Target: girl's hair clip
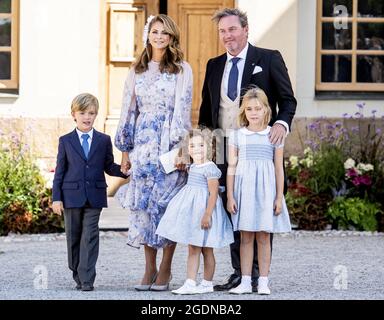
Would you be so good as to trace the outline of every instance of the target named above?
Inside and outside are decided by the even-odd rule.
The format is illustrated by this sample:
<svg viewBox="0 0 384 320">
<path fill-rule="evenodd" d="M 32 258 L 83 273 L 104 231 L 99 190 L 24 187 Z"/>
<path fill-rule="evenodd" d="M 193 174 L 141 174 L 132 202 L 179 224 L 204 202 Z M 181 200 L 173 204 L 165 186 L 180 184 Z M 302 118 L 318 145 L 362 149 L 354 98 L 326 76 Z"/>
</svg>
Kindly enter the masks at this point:
<svg viewBox="0 0 384 320">
<path fill-rule="evenodd" d="M 148 35 L 149 31 L 149 26 L 151 22 L 155 17 L 156 16 L 150 15 L 147 20 L 147 22 L 144 28 L 143 35 L 143 39 L 142 37 L 144 48 L 147 46 Z"/>
</svg>

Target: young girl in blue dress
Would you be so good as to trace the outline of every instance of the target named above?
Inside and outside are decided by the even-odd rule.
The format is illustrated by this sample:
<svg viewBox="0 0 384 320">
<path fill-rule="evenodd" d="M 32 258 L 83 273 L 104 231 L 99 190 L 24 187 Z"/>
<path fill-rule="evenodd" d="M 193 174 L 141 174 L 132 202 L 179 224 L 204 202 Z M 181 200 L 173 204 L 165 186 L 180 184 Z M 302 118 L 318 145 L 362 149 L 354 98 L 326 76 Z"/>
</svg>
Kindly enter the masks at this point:
<svg viewBox="0 0 384 320">
<path fill-rule="evenodd" d="M 244 95 L 239 115 L 240 129 L 232 132 L 229 138 L 228 149 L 227 196 L 228 196 L 227 209 L 231 213 L 234 231 L 240 231 L 241 235 L 240 257 L 242 278 L 239 286 L 228 291 L 234 294 L 252 293 L 251 279 L 254 241 L 256 236 L 257 244 L 259 271 L 260 275 L 258 282 L 258 294 L 270 294 L 268 283 L 271 256 L 270 233 L 289 232 L 291 228 L 289 216 L 283 194 L 284 184 L 283 157 L 283 145 L 274 145 L 270 143 L 269 136 L 270 128 L 268 124 L 271 119 L 271 109 L 268 103 L 268 99 L 264 91 L 257 87 L 251 89 Z"/>
<path fill-rule="evenodd" d="M 215 269 L 215 261 L 213 249 L 227 246 L 233 242 L 233 230 L 229 219 L 226 213 L 219 195 L 219 179 L 222 173 L 212 161 L 212 136 L 209 129 L 203 130 L 193 130 L 188 136 L 188 153 L 192 160 L 188 175 L 188 182 L 169 203 L 157 229 L 156 234 L 178 243 L 188 244 L 189 251 L 187 265 L 187 279 L 181 288 L 171 291 L 175 294 L 193 294 L 213 292 L 213 286 L 212 281 Z M 204 278 L 200 285 L 196 285 L 196 279 L 200 262 L 200 254 L 203 254 L 204 262 Z"/>
</svg>

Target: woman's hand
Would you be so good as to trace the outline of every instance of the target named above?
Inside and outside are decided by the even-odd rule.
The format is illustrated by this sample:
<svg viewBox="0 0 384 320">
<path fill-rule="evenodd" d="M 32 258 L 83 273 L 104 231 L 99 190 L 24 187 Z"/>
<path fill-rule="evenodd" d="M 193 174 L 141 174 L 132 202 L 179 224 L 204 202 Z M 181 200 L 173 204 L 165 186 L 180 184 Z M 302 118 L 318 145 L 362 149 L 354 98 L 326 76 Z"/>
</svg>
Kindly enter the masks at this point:
<svg viewBox="0 0 384 320">
<path fill-rule="evenodd" d="M 235 199 L 233 197 L 229 197 L 231 198 L 228 198 L 227 203 L 227 209 L 229 213 L 233 214 L 237 214 L 237 205 Z"/>
<path fill-rule="evenodd" d="M 282 210 L 282 198 L 276 198 L 274 204 L 274 213 L 276 216 L 280 214 Z"/>
<path fill-rule="evenodd" d="M 201 221 L 201 228 L 207 230 L 205 229 L 209 229 L 211 226 L 211 215 L 210 215 L 207 213 L 205 213 Z"/>
<path fill-rule="evenodd" d="M 184 158 L 178 155 L 177 155 L 175 159 L 175 162 L 174 163 L 176 168 L 181 171 L 187 171 L 187 164 Z"/>
<path fill-rule="evenodd" d="M 121 165 L 121 169 L 120 170 L 123 174 L 128 175 L 128 172 L 131 167 L 131 161 L 130 161 L 128 152 L 123 152 L 122 155 Z"/>
</svg>

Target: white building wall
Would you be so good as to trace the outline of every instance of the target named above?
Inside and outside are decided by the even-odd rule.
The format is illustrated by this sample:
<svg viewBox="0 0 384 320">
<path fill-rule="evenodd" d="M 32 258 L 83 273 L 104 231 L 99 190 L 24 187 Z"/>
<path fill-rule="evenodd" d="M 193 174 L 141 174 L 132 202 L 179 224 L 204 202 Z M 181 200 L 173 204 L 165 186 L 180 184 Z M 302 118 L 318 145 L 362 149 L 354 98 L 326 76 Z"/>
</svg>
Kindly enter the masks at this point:
<svg viewBox="0 0 384 320">
<path fill-rule="evenodd" d="M 0 117 L 53 117 L 68 116 L 70 111 L 70 102 L 75 95 L 82 92 L 88 92 L 98 95 L 99 73 L 100 3 L 96 0 L 20 0 L 20 84 L 18 96 L 0 94 Z"/>
<path fill-rule="evenodd" d="M 312 118 L 324 116 L 329 117 L 340 117 L 345 113 L 354 114 L 357 110 L 356 104 L 362 101 L 366 102 L 365 114 L 369 117 L 371 110 L 378 110 L 380 114 L 384 114 L 384 100 L 370 100 L 362 98 L 361 100 L 317 100 L 315 96 L 316 50 L 316 20 L 317 0 L 236 0 L 236 6 L 248 13 L 250 29 L 249 40 L 252 44 L 262 47 L 279 50 L 282 54 L 287 66 L 298 103 L 296 118 Z"/>
<path fill-rule="evenodd" d="M 238 8 L 247 12 L 249 23 L 249 40 L 251 44 L 261 47 L 279 50 L 283 56 L 288 69 L 294 91 L 296 91 L 297 65 L 298 19 L 298 0 L 239 0 L 235 3 Z"/>
</svg>

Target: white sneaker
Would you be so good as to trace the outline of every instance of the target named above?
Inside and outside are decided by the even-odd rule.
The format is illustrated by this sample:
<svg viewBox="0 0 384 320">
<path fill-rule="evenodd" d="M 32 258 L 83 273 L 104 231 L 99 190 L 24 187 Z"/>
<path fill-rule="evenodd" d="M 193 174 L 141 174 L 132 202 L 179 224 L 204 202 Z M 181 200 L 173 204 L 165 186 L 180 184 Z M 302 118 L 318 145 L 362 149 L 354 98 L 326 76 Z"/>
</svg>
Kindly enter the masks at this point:
<svg viewBox="0 0 384 320">
<path fill-rule="evenodd" d="M 186 295 L 190 295 L 200 293 L 197 291 L 197 287 L 196 284 L 192 284 L 190 281 L 186 280 L 183 286 L 178 289 L 172 291 L 173 294 Z"/>
<path fill-rule="evenodd" d="M 251 283 L 247 284 L 244 284 L 242 281 L 239 286 L 236 287 L 229 290 L 229 293 L 232 294 L 251 294 L 252 292 L 252 287 Z"/>
<path fill-rule="evenodd" d="M 196 289 L 198 294 L 210 293 L 214 292 L 213 285 L 208 286 L 200 284 L 196 287 Z"/>
<path fill-rule="evenodd" d="M 270 295 L 271 293 L 270 288 L 268 286 L 268 279 L 264 280 L 261 280 L 259 277 L 258 286 L 258 294 L 261 295 Z"/>
</svg>

